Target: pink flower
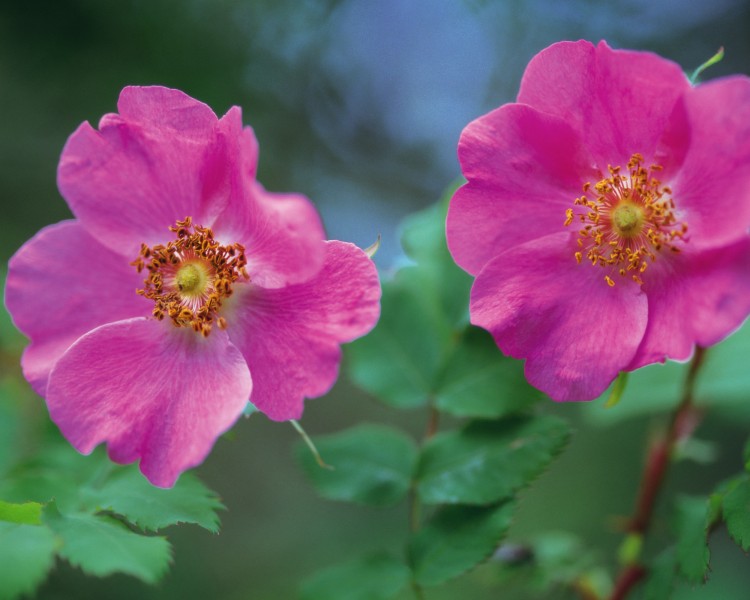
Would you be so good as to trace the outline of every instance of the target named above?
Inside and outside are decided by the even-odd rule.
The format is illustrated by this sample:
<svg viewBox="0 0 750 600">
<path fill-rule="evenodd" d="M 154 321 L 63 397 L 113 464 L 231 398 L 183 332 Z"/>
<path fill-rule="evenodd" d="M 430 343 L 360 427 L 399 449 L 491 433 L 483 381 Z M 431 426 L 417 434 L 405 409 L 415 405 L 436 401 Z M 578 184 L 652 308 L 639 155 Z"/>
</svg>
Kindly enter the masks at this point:
<svg viewBox="0 0 750 600">
<path fill-rule="evenodd" d="M 708 346 L 721 340 L 741 324 L 750 311 L 750 79 L 738 75 L 693 87 L 676 64 L 649 53 L 611 50 L 603 41 L 597 46 L 581 41 L 557 43 L 535 56 L 526 69 L 516 103 L 506 104 L 466 126 L 457 149 L 467 183 L 452 198 L 447 221 L 447 242 L 457 264 L 476 277 L 470 303 L 472 322 L 490 331 L 505 354 L 525 359 L 528 381 L 558 400 L 589 400 L 602 393 L 618 373 L 668 359 L 687 360 L 696 345 Z"/>
<path fill-rule="evenodd" d="M 209 107 L 176 90 L 159 87 L 126 87 L 120 95 L 117 114 L 104 115 L 97 131 L 84 122 L 68 140 L 59 164 L 58 185 L 76 218 L 43 229 L 10 259 L 5 302 L 16 324 L 32 340 L 21 361 L 26 378 L 47 401 L 51 417 L 74 447 L 85 454 L 104 441 L 114 462 L 127 463 L 139 459 L 142 472 L 153 484 L 169 488 L 183 470 L 203 462 L 217 437 L 235 422 L 250 401 L 274 421 L 301 417 L 304 398 L 324 395 L 336 380 L 342 344 L 369 332 L 378 319 L 380 289 L 374 264 L 352 244 L 325 240 L 321 222 L 312 204 L 301 195 L 268 193 L 254 180 L 258 150 L 252 129 L 242 127 L 240 108 L 233 107 L 219 120 Z"/>
</svg>

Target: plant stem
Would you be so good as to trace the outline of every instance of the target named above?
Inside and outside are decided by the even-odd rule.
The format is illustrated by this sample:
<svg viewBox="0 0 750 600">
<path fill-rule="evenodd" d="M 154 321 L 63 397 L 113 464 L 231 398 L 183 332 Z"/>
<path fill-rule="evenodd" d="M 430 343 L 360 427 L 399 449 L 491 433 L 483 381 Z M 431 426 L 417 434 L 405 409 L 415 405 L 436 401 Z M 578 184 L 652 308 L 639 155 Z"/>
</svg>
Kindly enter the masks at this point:
<svg viewBox="0 0 750 600">
<path fill-rule="evenodd" d="M 419 529 L 420 523 L 421 506 L 419 500 L 415 484 L 413 483 L 409 493 L 409 528 L 412 533 L 416 532 Z"/>
<path fill-rule="evenodd" d="M 420 527 L 420 513 L 421 515 L 419 496 L 416 487 L 416 482 L 412 480 L 412 484 L 409 496 L 409 520 L 410 530 L 415 533 Z M 430 401 L 428 419 L 424 435 L 420 443 L 420 447 L 422 446 L 437 433 L 440 413 Z"/>
<path fill-rule="evenodd" d="M 425 433 L 422 443 L 423 444 L 433 437 L 437 433 L 438 429 L 439 419 L 440 414 L 433 404 L 430 404 L 430 411 L 429 415 L 428 422 Z"/>
<path fill-rule="evenodd" d="M 677 444 L 689 438 L 699 423 L 701 415 L 693 404 L 694 389 L 696 377 L 703 363 L 706 351 L 703 347 L 697 347 L 687 374 L 681 399 L 673 413 L 666 431 L 652 443 L 641 479 L 640 489 L 636 503 L 634 514 L 630 520 L 627 529 L 628 535 L 643 538 L 649 530 L 656 502 L 664 483 L 670 462 Z M 630 591 L 646 574 L 646 569 L 636 557 L 627 562 L 618 577 L 610 600 L 623 600 Z"/>
<path fill-rule="evenodd" d="M 421 504 L 417 487 L 417 482 L 412 479 L 409 495 L 409 528 L 412 535 L 419 530 L 421 523 Z M 437 433 L 438 429 L 440 413 L 435 407 L 430 398 L 429 407 L 429 413 L 424 435 L 420 443 L 420 448 Z M 421 587 L 416 581 L 412 580 L 411 584 L 415 597 L 419 600 L 423 600 L 424 593 Z"/>
</svg>

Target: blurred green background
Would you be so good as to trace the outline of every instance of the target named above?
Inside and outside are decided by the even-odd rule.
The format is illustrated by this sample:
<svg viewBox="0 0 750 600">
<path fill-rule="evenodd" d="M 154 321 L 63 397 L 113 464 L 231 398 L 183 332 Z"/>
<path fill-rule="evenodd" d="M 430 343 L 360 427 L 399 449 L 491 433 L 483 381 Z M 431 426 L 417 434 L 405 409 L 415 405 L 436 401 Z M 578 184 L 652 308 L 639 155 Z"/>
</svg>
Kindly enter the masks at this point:
<svg viewBox="0 0 750 600">
<path fill-rule="evenodd" d="M 724 45 L 727 57 L 708 76 L 750 72 L 750 2 L 739 0 L 685 3 L 679 0 L 616 2 L 589 0 L 256 0 L 36 0 L 0 2 L 0 189 L 3 211 L 0 242 L 2 264 L 40 227 L 71 216 L 55 185 L 56 164 L 65 141 L 83 119 L 96 123 L 103 113 L 114 111 L 119 90 L 127 84 L 159 84 L 176 87 L 209 104 L 220 115 L 233 105 L 242 106 L 245 123 L 254 126 L 261 148 L 259 179 L 271 191 L 302 191 L 314 201 L 323 216 L 329 236 L 367 246 L 381 233 L 384 241 L 375 261 L 384 273 L 402 261 L 397 224 L 406 215 L 437 200 L 442 190 L 460 175 L 454 151 L 461 129 L 473 118 L 515 97 L 524 66 L 537 51 L 560 39 L 605 39 L 614 47 L 654 50 L 691 70 Z M 239 423 L 197 472 L 220 495 L 228 508 L 218 537 L 188 526 L 169 530 L 175 546 L 174 569 L 153 589 L 122 575 L 96 581 L 61 563 L 39 593 L 40 598 L 163 598 L 292 599 L 302 578 L 369 548 L 399 548 L 407 529 L 406 506 L 380 511 L 319 500 L 294 462 L 291 449 L 298 437 L 291 427 L 256 415 Z M 576 423 L 576 436 L 560 460 L 526 493 L 511 534 L 517 538 L 552 528 L 581 534 L 587 548 L 611 563 L 619 538 L 617 518 L 630 512 L 648 434 L 659 417 L 638 417 L 605 425 L 583 413 L 605 410 L 600 406 L 552 405 L 548 409 Z M 308 402 L 303 424 L 311 436 L 336 431 L 364 420 L 395 423 L 420 435 L 427 416 L 418 412 L 404 415 L 378 405 L 342 378 L 328 397 Z M 679 464 L 669 487 L 698 494 L 741 468 L 740 454 L 750 421 L 709 416 L 698 436 L 722 441 L 720 459 L 709 466 Z M 706 588 L 682 589 L 677 597 L 743 599 L 750 596 L 750 563 L 721 531 L 713 539 L 712 580 Z M 427 597 L 527 597 L 524 592 L 479 591 L 479 584 L 491 577 L 487 568 Z M 26 419 L 46 419 L 44 403 L 20 383 L 14 401 Z M 2 349 L 2 377 L 20 377 L 17 342 Z M 665 534 L 666 525 L 658 525 L 655 536 Z M 549 598 L 567 597 L 558 589 Z"/>
</svg>

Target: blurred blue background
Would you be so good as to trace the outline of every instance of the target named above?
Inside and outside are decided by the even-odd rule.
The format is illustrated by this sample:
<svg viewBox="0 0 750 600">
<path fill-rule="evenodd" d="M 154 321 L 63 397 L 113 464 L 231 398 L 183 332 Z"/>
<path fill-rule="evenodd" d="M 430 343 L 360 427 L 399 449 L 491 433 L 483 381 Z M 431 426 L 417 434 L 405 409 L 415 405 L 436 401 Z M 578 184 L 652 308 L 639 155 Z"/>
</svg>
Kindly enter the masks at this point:
<svg viewBox="0 0 750 600">
<path fill-rule="evenodd" d="M 460 172 L 454 153 L 460 131 L 470 120 L 514 98 L 525 64 L 539 50 L 560 39 L 605 39 L 614 47 L 653 50 L 691 70 L 724 46 L 727 56 L 707 76 L 750 72 L 750 2 L 742 0 L 685 1 L 509 0 L 121 0 L 30 0 L 0 3 L 0 192 L 3 210 L 0 241 L 2 263 L 40 227 L 71 216 L 55 185 L 56 162 L 67 137 L 84 119 L 96 124 L 103 113 L 114 111 L 119 90 L 127 84 L 160 84 L 178 88 L 210 105 L 220 115 L 233 105 L 242 106 L 245 123 L 254 126 L 261 148 L 259 179 L 271 191 L 300 191 L 316 202 L 331 237 L 367 246 L 381 233 L 384 241 L 375 261 L 384 273 L 399 263 L 398 222 L 406 215 L 435 201 Z M 118 575 L 104 580 L 89 579 L 62 563 L 39 594 L 44 598 L 177 598 L 292 599 L 301 578 L 368 547 L 399 546 L 407 529 L 405 506 L 383 511 L 334 504 L 318 499 L 294 463 L 290 447 L 298 439 L 291 427 L 256 416 L 237 425 L 229 439 L 223 439 L 198 474 L 221 495 L 229 510 L 223 514 L 223 532 L 217 536 L 187 527 L 174 529 L 175 566 L 156 589 Z M 620 538 L 612 522 L 630 511 L 650 421 L 640 417 L 604 430 L 578 418 L 582 408 L 569 405 L 549 409 L 578 422 L 576 438 L 566 454 L 527 494 L 513 531 L 519 536 L 549 528 L 577 531 L 609 561 Z M 334 431 L 364 420 L 394 422 L 421 433 L 424 414 L 401 415 L 379 406 L 343 380 L 327 398 L 309 402 L 303 423 L 311 436 Z M 747 598 L 750 582 L 747 559 L 719 534 L 715 541 L 712 583 L 706 589 L 682 590 L 680 598 Z M 697 493 L 742 466 L 737 462 L 747 426 L 727 433 L 721 420 L 707 421 L 705 435 L 723 438 L 722 461 L 709 468 L 680 467 L 671 485 Z M 428 598 L 480 597 L 470 578 Z M 28 418 L 45 418 L 44 403 L 30 392 L 22 391 Z M 2 360 L 3 376 L 20 376 L 14 360 Z"/>
</svg>

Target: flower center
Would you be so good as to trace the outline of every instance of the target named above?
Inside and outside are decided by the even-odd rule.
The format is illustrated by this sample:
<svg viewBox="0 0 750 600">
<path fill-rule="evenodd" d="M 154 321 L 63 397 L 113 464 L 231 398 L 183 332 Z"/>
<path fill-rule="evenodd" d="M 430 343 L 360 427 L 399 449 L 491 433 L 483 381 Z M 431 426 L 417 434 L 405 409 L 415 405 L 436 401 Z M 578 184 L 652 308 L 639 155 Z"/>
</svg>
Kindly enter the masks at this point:
<svg viewBox="0 0 750 600">
<path fill-rule="evenodd" d="M 202 263 L 186 263 L 178 268 L 175 275 L 175 281 L 181 294 L 185 296 L 200 296 L 205 290 L 208 280 L 208 273 L 205 267 Z"/>
<path fill-rule="evenodd" d="M 633 237 L 639 234 L 642 228 L 643 222 L 643 210 L 637 205 L 624 202 L 614 208 L 612 212 L 612 220 L 615 231 L 622 237 Z"/>
<path fill-rule="evenodd" d="M 164 245 L 159 244 L 152 247 L 142 244 L 139 256 L 131 263 L 140 274 L 145 268 L 149 275 L 144 281 L 145 287 L 136 291 L 141 295 L 154 301 L 153 315 L 161 321 L 168 316 L 176 327 L 189 327 L 205 336 L 209 335 L 215 319 L 218 328 L 226 328 L 226 320 L 219 315 L 223 300 L 232 294 L 232 285 L 240 279 L 248 280 L 244 247 L 238 243 L 224 246 L 215 241 L 211 229 L 193 225 L 190 216 L 168 228 L 177 235 L 176 239 Z"/>
<path fill-rule="evenodd" d="M 679 244 L 686 243 L 687 224 L 677 220 L 670 188 L 662 185 L 654 175 L 663 168 L 658 165 L 651 165 L 648 169 L 642 166 L 643 156 L 635 153 L 628 163 L 628 175 L 621 174 L 621 167 L 608 167 L 609 175 L 592 186 L 589 181 L 583 185 L 584 195 L 574 200 L 574 207 L 566 210 L 565 226 L 569 226 L 575 221 L 580 222 L 577 243 L 580 249 L 573 254 L 580 265 L 585 257 L 594 266 L 599 266 L 605 269 L 604 279 L 609 286 L 614 286 L 616 276 L 629 277 L 639 285 L 643 283 L 641 276 L 663 251 L 680 252 Z"/>
</svg>

